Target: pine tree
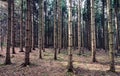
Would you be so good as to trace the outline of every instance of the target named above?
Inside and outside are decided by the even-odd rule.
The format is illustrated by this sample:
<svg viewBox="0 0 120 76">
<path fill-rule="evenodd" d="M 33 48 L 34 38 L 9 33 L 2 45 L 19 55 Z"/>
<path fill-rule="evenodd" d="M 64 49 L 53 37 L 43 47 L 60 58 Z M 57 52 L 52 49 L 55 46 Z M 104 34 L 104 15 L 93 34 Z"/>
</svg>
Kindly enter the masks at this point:
<svg viewBox="0 0 120 76">
<path fill-rule="evenodd" d="M 30 38 L 31 34 L 30 36 L 31 31 L 30 30 L 30 17 L 31 19 L 30 14 L 30 7 L 29 9 L 30 5 L 30 0 L 27 0 L 27 22 L 26 27 L 25 31 L 26 29 L 25 34 L 26 32 L 25 37 L 26 37 L 25 44 L 25 63 L 24 61 L 23 66 L 31 65 L 30 64 L 30 57 L 29 59 L 30 55 L 31 48 L 30 45 L 31 45 L 30 42 Z"/>
<path fill-rule="evenodd" d="M 11 1 L 13 0 L 8 0 L 8 23 L 7 30 L 8 28 L 7 33 L 7 43 L 6 52 L 5 65 L 11 64 L 10 52 L 11 40 Z"/>
<path fill-rule="evenodd" d="M 39 15 L 40 16 L 39 19 L 40 17 L 39 22 L 39 27 L 38 32 L 39 30 L 38 35 L 39 33 L 38 37 L 39 35 L 39 41 L 38 39 L 39 42 L 38 43 L 39 47 L 38 45 L 39 49 L 39 58 L 42 59 L 42 31 L 43 21 L 42 17 L 43 19 L 43 0 L 41 0 L 39 4 L 40 4 Z"/>
<path fill-rule="evenodd" d="M 21 16 L 20 29 L 20 52 L 24 52 L 23 49 L 23 0 L 21 0 Z"/>
<path fill-rule="evenodd" d="M 58 52 L 59 54 L 62 47 L 61 42 L 62 42 L 61 38 L 62 40 L 61 35 L 61 31 L 62 33 L 61 29 L 62 23 L 61 18 L 62 14 L 61 16 L 62 12 L 61 5 L 61 0 L 57 0 L 58 6 L 57 4 L 58 8 L 57 6 L 58 10 Z"/>
<path fill-rule="evenodd" d="M 80 9 L 81 5 L 81 0 L 79 0 L 78 5 L 78 46 L 79 54 L 81 54 L 81 7 Z"/>
<path fill-rule="evenodd" d="M 111 4 L 111 0 L 107 0 L 107 10 L 108 22 L 108 26 L 109 40 L 109 48 L 110 62 L 110 71 L 115 72 L 115 68 L 114 55 L 114 50 L 113 45 L 114 47 L 113 40 L 113 31 L 112 18 L 112 11 Z"/>
<path fill-rule="evenodd" d="M 45 6 L 44 8 L 44 0 L 43 0 L 42 11 L 42 30 L 41 28 L 42 32 L 42 49 L 44 53 L 45 51 L 45 21 L 44 10 Z"/>
<path fill-rule="evenodd" d="M 118 0 L 114 0 L 114 7 L 115 17 L 115 21 L 116 33 L 116 47 L 117 53 L 120 53 L 119 51 L 120 49 L 119 44 L 120 46 L 119 37 L 119 18 L 118 20 L 119 14 L 118 15 L 119 11 L 119 1 Z"/>
<path fill-rule="evenodd" d="M 11 40 L 12 44 L 12 53 L 15 54 L 15 23 L 14 10 L 14 0 L 12 0 L 11 5 L 11 25 L 12 29 L 11 27 L 12 35 L 11 33 L 12 37 L 11 35 L 12 39 L 11 37 L 12 41 Z"/>
<path fill-rule="evenodd" d="M 73 37 L 72 30 L 72 0 L 69 0 L 68 11 L 68 51 L 69 49 L 68 56 L 69 54 L 68 59 L 68 70 L 69 72 L 73 72 L 73 62 L 72 57 L 73 53 L 72 55 L 73 49 L 73 45 L 72 41 Z"/>
<path fill-rule="evenodd" d="M 90 0 L 91 2 L 91 44 L 92 58 L 92 62 L 96 62 L 96 55 L 95 57 L 96 53 L 96 42 L 95 29 L 95 17 L 94 4 L 94 0 Z"/>
<path fill-rule="evenodd" d="M 57 0 L 55 0 L 54 11 L 54 60 L 57 60 Z"/>
<path fill-rule="evenodd" d="M 90 13 L 91 15 L 90 2 L 92 0 L 87 0 L 87 20 L 86 25 L 87 37 L 87 44 L 86 44 L 88 49 L 91 50 L 91 45 L 92 47 L 91 42 L 91 28 L 90 30 L 91 26 L 91 24 L 90 26 L 91 22 Z"/>
</svg>

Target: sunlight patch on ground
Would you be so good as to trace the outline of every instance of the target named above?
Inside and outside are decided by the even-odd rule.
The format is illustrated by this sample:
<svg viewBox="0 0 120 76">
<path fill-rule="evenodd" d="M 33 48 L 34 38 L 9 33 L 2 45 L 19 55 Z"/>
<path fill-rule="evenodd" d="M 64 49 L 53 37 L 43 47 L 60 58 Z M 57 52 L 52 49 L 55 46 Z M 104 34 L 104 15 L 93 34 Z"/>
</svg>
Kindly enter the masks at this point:
<svg viewBox="0 0 120 76">
<path fill-rule="evenodd" d="M 120 66 L 116 65 L 115 68 L 116 66 L 116 72 L 120 72 Z"/>
</svg>

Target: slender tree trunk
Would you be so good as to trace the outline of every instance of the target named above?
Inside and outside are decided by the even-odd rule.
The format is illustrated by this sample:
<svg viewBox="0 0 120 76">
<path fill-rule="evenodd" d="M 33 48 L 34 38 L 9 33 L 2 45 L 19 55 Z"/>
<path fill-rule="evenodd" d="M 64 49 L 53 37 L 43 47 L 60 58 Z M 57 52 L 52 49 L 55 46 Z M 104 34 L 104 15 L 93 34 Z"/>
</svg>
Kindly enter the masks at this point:
<svg viewBox="0 0 120 76">
<path fill-rule="evenodd" d="M 82 42 L 82 45 L 81 46 L 82 46 L 82 48 L 84 48 L 84 30 L 86 30 L 84 29 L 85 21 L 83 21 L 83 19 L 82 19 L 82 30 L 81 31 L 83 32 L 81 33 L 82 39 L 81 41 Z M 82 17 L 83 18 L 83 17 Z"/>
<path fill-rule="evenodd" d="M 61 29 L 62 23 L 61 18 L 62 14 L 61 16 L 62 12 L 61 5 L 61 0 L 57 0 L 58 4 L 58 53 L 60 53 L 61 47 L 62 45 L 61 44 L 62 41 L 61 38 L 62 40 L 61 35 L 62 37 L 61 33 L 62 32 Z"/>
<path fill-rule="evenodd" d="M 91 33 L 90 35 L 91 31 L 90 26 L 91 28 L 90 23 L 91 25 L 90 21 L 91 22 L 90 18 L 91 20 L 90 16 L 91 12 L 89 11 L 91 11 L 90 6 L 90 0 L 87 0 L 87 27 L 86 25 L 87 31 L 86 29 L 87 33 L 87 44 L 86 44 L 88 49 L 91 50 L 91 45 L 92 47 L 91 42 Z"/>
<path fill-rule="evenodd" d="M 108 21 L 108 25 L 109 39 L 109 48 L 110 62 L 110 71 L 115 72 L 115 65 L 114 62 L 115 64 L 114 59 L 114 50 L 113 45 L 114 47 L 113 40 L 113 31 L 112 18 L 112 13 L 111 0 L 107 0 L 107 9 Z"/>
<path fill-rule="evenodd" d="M 101 16 L 102 20 L 101 21 L 103 29 L 103 47 L 105 50 L 105 9 L 104 11 L 105 5 L 105 0 L 102 0 L 102 18 Z"/>
<path fill-rule="evenodd" d="M 96 53 L 96 42 L 95 29 L 95 17 L 94 4 L 94 0 L 91 0 L 91 44 L 92 58 L 92 62 L 96 62 L 96 55 L 95 57 Z"/>
<path fill-rule="evenodd" d="M 33 51 L 32 50 L 32 9 L 31 11 L 32 6 L 31 8 L 32 2 L 31 4 L 32 0 L 30 0 L 29 9 L 30 16 L 28 17 L 30 17 L 29 20 L 30 24 L 29 22 L 30 26 L 29 24 L 30 28 L 30 51 L 29 52 Z"/>
<path fill-rule="evenodd" d="M 23 65 L 24 66 L 30 65 L 30 57 L 29 59 L 31 49 L 30 40 L 31 35 L 29 34 L 31 33 L 30 28 L 30 16 L 31 18 L 30 13 L 30 8 L 29 10 L 30 4 L 30 0 L 27 0 L 27 18 L 26 31 L 25 38 L 26 36 L 25 45 L 25 61 Z"/>
<path fill-rule="evenodd" d="M 50 17 L 48 15 L 48 21 L 47 32 L 47 46 L 49 49 L 49 29 L 50 21 Z"/>
<path fill-rule="evenodd" d="M 11 25 L 12 29 L 11 27 L 12 32 L 11 34 L 12 36 L 11 35 L 12 39 L 11 37 L 12 41 L 12 53 L 15 54 L 15 24 L 14 11 L 14 0 L 12 0 L 11 5 Z"/>
<path fill-rule="evenodd" d="M 107 51 L 107 47 L 108 43 L 107 38 L 107 32 L 108 34 L 107 29 L 107 23 L 106 25 L 107 22 L 104 17 L 106 13 L 105 14 L 105 9 L 106 1 L 104 0 L 102 0 L 102 2 L 103 8 L 102 6 L 103 12 L 102 10 L 103 14 L 102 19 L 103 30 L 103 34 L 104 40 L 103 39 L 104 43 L 104 45 L 105 53 Z"/>
<path fill-rule="evenodd" d="M 39 27 L 38 31 L 40 32 L 38 32 L 39 40 L 38 39 L 39 43 L 38 41 L 39 49 L 39 58 L 42 59 L 42 28 L 43 24 L 42 20 L 43 16 L 43 0 L 41 0 L 39 4 L 40 4 L 39 14 L 40 13 L 39 21 L 40 25 L 39 23 Z"/>
<path fill-rule="evenodd" d="M 32 2 L 31 6 L 32 4 L 31 9 L 32 14 L 31 18 L 32 16 L 32 22 L 31 20 L 32 24 L 32 50 L 35 50 L 35 36 L 34 23 L 34 15 L 35 17 L 34 12 L 34 1 L 32 0 L 31 4 Z"/>
<path fill-rule="evenodd" d="M 81 7 L 80 9 L 81 5 L 81 0 L 79 0 L 78 5 L 78 46 L 79 54 L 83 53 L 81 51 Z"/>
<path fill-rule="evenodd" d="M 55 0 L 54 11 L 54 52 L 55 50 L 54 55 L 54 60 L 57 60 L 57 19 L 56 21 L 57 17 L 57 0 Z"/>
<path fill-rule="evenodd" d="M 118 16 L 119 8 L 118 10 L 119 5 L 119 1 L 117 0 L 115 0 L 114 6 L 115 5 L 114 9 L 115 15 L 115 21 L 116 33 L 116 47 L 117 53 L 120 53 L 119 49 L 120 51 L 119 43 L 120 45 L 119 38 L 119 22 L 118 18 L 119 14 Z"/>
<path fill-rule="evenodd" d="M 73 48 L 75 51 L 76 45 L 76 30 L 77 32 L 76 27 L 76 23 L 74 19 L 73 24 Z"/>
<path fill-rule="evenodd" d="M 7 30 L 8 28 L 7 33 L 7 43 L 6 52 L 5 65 L 11 64 L 10 52 L 11 40 L 11 1 L 13 0 L 8 0 L 8 23 Z"/>
<path fill-rule="evenodd" d="M 44 0 L 43 0 L 42 11 L 42 30 L 41 28 L 42 32 L 42 49 L 44 53 L 45 51 L 45 22 L 44 9 Z"/>
<path fill-rule="evenodd" d="M 24 52 L 23 49 L 23 0 L 21 0 L 21 16 L 20 29 L 20 52 Z"/>
<path fill-rule="evenodd" d="M 72 0 L 69 0 L 68 11 L 68 48 L 69 46 L 68 51 L 69 49 L 68 56 L 69 54 L 68 59 L 68 70 L 69 72 L 73 72 L 73 62 L 72 57 L 73 53 L 72 55 L 73 50 L 73 46 L 72 39 L 73 41 L 72 37 L 73 39 L 72 28 Z"/>
</svg>

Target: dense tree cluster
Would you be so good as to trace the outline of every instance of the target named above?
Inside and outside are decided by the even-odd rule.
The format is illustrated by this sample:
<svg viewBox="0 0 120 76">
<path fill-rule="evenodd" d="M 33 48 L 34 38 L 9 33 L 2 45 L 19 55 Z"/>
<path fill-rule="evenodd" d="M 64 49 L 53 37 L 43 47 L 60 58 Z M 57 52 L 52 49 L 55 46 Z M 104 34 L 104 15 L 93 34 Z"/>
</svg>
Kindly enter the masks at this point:
<svg viewBox="0 0 120 76">
<path fill-rule="evenodd" d="M 99 47 L 99 49 L 104 49 L 107 53 L 109 50 L 110 62 L 110 71 L 115 71 L 114 55 L 118 55 L 120 51 L 119 29 L 119 21 L 120 23 L 119 15 L 119 11 L 120 1 L 118 0 L 1 0 L 3 1 L 7 1 L 8 5 L 5 7 L 8 7 L 8 13 L 6 13 L 3 9 L 3 12 L 1 12 L 3 8 L 1 6 L 0 9 L 0 19 L 1 25 L 0 23 L 1 30 L 0 28 L 1 34 L 0 32 L 1 45 L 1 49 L 6 43 L 6 55 L 5 64 L 11 64 L 10 53 L 10 48 L 12 48 L 12 53 L 15 54 L 15 46 L 20 47 L 20 52 L 24 52 L 25 51 L 25 61 L 22 66 L 26 66 L 30 64 L 30 60 L 29 55 L 30 57 L 30 52 L 36 49 L 37 47 L 39 50 L 39 58 L 42 59 L 43 57 L 42 53 L 45 52 L 45 48 L 54 48 L 54 59 L 57 60 L 57 56 L 61 51 L 61 49 L 67 49 L 68 51 L 68 71 L 73 71 L 73 66 L 72 62 L 73 62 L 72 56 L 73 57 L 72 53 L 73 53 L 75 48 L 79 50 L 79 55 L 83 54 L 84 52 L 81 48 L 86 48 L 90 50 L 91 52 L 91 56 L 92 62 L 97 62 L 96 57 L 96 51 Z M 26 50 L 23 50 L 24 46 Z M 116 51 L 113 50 L 118 50 Z"/>
</svg>

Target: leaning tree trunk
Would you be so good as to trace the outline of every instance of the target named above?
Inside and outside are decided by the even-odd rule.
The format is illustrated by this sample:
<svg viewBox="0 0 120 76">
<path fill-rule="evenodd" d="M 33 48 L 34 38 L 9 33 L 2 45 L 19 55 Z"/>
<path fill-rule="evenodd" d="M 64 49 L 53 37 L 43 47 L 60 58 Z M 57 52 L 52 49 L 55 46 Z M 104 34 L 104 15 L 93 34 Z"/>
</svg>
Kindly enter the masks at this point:
<svg viewBox="0 0 120 76">
<path fill-rule="evenodd" d="M 20 52 L 24 52 L 23 49 L 23 0 L 21 0 L 21 16 L 20 29 Z"/>
<path fill-rule="evenodd" d="M 110 62 L 110 71 L 115 72 L 115 68 L 114 59 L 114 51 L 113 51 L 114 49 L 113 45 L 114 47 L 113 40 L 113 31 L 112 18 L 112 13 L 111 0 L 107 0 L 107 11 L 108 21 L 108 25 L 109 39 L 109 48 Z"/>
<path fill-rule="evenodd" d="M 95 58 L 96 52 L 96 42 L 95 29 L 95 17 L 94 4 L 94 0 L 91 0 L 91 44 L 92 58 L 92 62 L 96 62 L 96 56 Z"/>
<path fill-rule="evenodd" d="M 81 0 L 79 0 L 78 5 L 78 46 L 79 54 L 81 54 L 81 7 L 80 9 L 81 5 Z"/>
<path fill-rule="evenodd" d="M 68 48 L 69 46 L 68 51 L 69 49 L 68 56 L 69 54 L 68 59 L 68 70 L 69 72 L 73 72 L 73 64 L 72 57 L 73 53 L 72 55 L 73 50 L 73 46 L 72 39 L 73 41 L 72 37 L 73 39 L 72 28 L 72 0 L 69 0 L 68 11 Z"/>
<path fill-rule="evenodd" d="M 25 38 L 26 36 L 25 47 L 25 59 L 24 66 L 30 65 L 30 57 L 29 59 L 31 49 L 30 44 L 30 35 L 31 37 L 30 32 L 31 34 L 30 27 L 30 8 L 29 10 L 30 4 L 30 0 L 27 0 L 27 18 L 26 31 Z"/>
<path fill-rule="evenodd" d="M 8 28 L 7 33 L 7 41 L 6 54 L 5 63 L 6 65 L 11 64 L 10 52 L 11 40 L 11 1 L 13 0 L 8 0 L 8 23 L 7 30 Z"/>
<path fill-rule="evenodd" d="M 56 21 L 57 17 L 57 0 L 55 0 L 54 11 L 54 60 L 57 60 L 57 19 Z"/>
</svg>

